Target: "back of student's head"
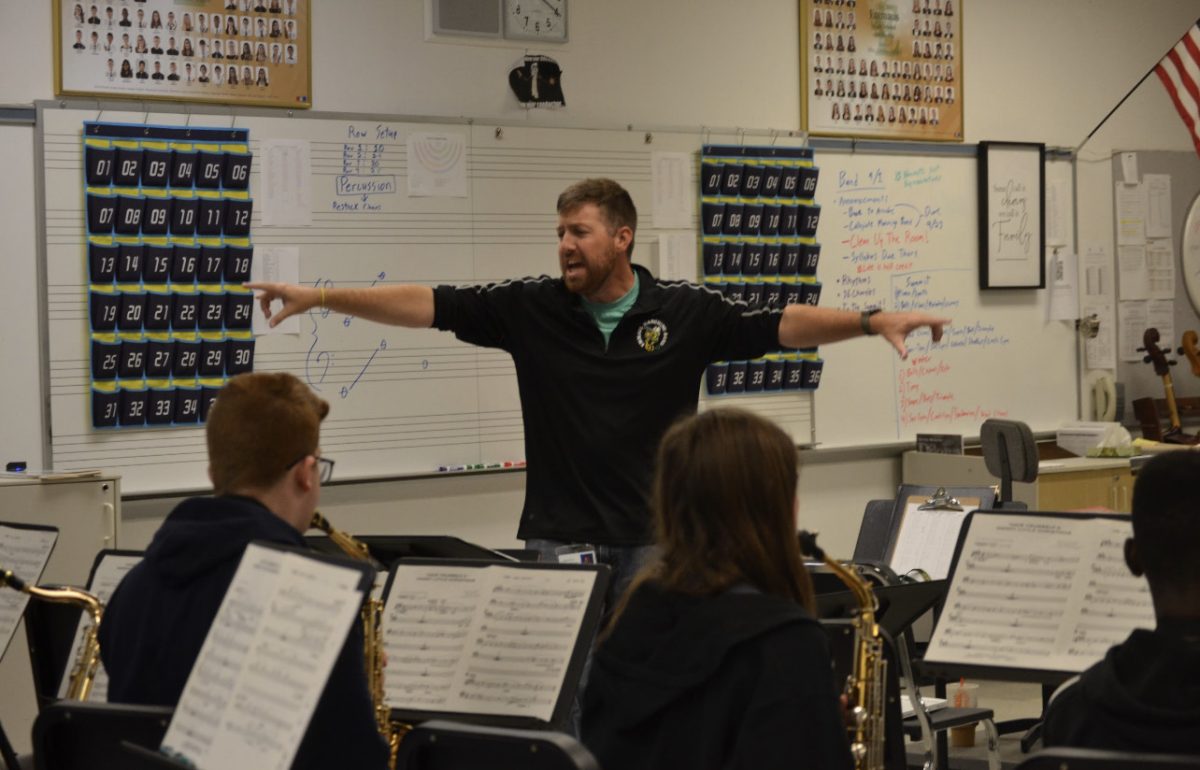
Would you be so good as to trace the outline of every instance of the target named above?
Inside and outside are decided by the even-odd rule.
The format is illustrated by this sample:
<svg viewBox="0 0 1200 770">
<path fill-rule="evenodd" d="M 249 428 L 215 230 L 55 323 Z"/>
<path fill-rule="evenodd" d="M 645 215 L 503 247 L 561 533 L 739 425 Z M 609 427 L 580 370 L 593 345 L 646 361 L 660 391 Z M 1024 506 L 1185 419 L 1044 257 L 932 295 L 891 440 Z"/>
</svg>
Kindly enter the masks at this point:
<svg viewBox="0 0 1200 770">
<path fill-rule="evenodd" d="M 1200 453 L 1181 450 L 1162 454 L 1148 461 L 1138 473 L 1134 489 L 1132 518 L 1134 537 L 1140 562 L 1154 590 L 1200 591 Z"/>
<path fill-rule="evenodd" d="M 648 575 L 668 589 L 694 595 L 716 595 L 739 583 L 747 583 L 762 592 L 791 598 L 812 609 L 812 585 L 799 554 L 796 535 L 795 508 L 798 476 L 797 453 L 792 439 L 776 425 L 752 413 L 736 409 L 715 409 L 681 420 L 666 433 L 660 445 L 652 501 L 660 560 Z"/>
<path fill-rule="evenodd" d="M 557 201 L 556 209 L 559 214 L 568 214 L 587 204 L 596 204 L 610 232 L 614 232 L 622 227 L 628 227 L 635 235 L 637 227 L 637 211 L 630 195 L 618 182 L 607 178 L 588 178 L 572 184 L 561 193 Z M 627 253 L 631 255 L 633 248 L 632 240 Z"/>
<path fill-rule="evenodd" d="M 250 373 L 234 376 L 220 392 L 210 411 L 206 426 L 207 448 L 214 491 L 217 495 L 268 487 L 277 481 L 290 465 L 318 450 L 320 424 L 329 411 L 328 403 L 316 396 L 310 388 L 293 375 L 286 373 Z"/>
</svg>

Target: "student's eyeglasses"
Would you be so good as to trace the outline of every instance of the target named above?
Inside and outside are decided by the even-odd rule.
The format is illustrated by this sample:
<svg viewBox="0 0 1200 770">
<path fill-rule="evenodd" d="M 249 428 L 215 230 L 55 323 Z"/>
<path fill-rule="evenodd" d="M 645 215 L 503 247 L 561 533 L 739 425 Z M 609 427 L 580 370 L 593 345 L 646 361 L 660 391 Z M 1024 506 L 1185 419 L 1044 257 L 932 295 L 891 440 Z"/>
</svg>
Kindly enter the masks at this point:
<svg viewBox="0 0 1200 770">
<path fill-rule="evenodd" d="M 327 483 L 331 480 L 335 461 L 326 457 L 314 456 L 318 464 L 319 481 L 323 484 Z M 311 454 L 305 454 L 298 458 L 287 466 L 284 470 L 289 470 L 297 464 L 307 458 Z"/>
</svg>

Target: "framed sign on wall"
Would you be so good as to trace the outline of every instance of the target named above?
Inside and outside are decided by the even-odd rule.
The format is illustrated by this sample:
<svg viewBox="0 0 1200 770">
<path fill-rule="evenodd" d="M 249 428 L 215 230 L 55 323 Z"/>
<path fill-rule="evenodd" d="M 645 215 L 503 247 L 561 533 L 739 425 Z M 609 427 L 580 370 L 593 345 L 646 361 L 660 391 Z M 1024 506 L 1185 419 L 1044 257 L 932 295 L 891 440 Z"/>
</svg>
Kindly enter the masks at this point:
<svg viewBox="0 0 1200 770">
<path fill-rule="evenodd" d="M 811 134 L 865 136 L 887 139 L 909 139 L 939 141 L 963 141 L 961 0 L 801 0 L 802 122 Z"/>
<path fill-rule="evenodd" d="M 310 9 L 308 0 L 54 0 L 55 94 L 204 102 L 297 108 L 311 107 Z"/>
<path fill-rule="evenodd" d="M 979 142 L 978 166 L 980 289 L 1016 288 L 1044 288 L 1046 284 L 1046 266 L 1044 257 L 1045 231 L 1045 145 L 1036 143 Z"/>
</svg>

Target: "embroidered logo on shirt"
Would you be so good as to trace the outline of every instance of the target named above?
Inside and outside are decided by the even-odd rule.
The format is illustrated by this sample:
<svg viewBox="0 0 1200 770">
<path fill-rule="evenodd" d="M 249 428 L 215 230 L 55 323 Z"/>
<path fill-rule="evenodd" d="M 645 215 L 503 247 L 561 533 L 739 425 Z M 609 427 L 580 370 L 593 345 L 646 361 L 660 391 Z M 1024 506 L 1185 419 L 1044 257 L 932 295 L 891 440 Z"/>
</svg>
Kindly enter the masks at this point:
<svg viewBox="0 0 1200 770">
<path fill-rule="evenodd" d="M 668 339 L 668 330 L 666 325 L 658 319 L 651 319 L 641 324 L 636 333 L 636 343 L 644 350 L 648 352 L 654 352 L 664 347 Z"/>
</svg>

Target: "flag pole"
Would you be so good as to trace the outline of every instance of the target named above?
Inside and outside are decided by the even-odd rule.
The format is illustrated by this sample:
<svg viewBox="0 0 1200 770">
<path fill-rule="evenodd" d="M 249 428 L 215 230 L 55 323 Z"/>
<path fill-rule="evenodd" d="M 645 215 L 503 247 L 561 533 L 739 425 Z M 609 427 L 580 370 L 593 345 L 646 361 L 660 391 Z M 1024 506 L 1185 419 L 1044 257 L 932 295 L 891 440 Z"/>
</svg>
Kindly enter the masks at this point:
<svg viewBox="0 0 1200 770">
<path fill-rule="evenodd" d="M 1129 89 L 1121 99 L 1090 132 L 1080 144 L 1076 147 L 1074 151 L 1076 155 L 1091 138 L 1126 101 L 1157 68 L 1158 64 L 1156 60 L 1155 65 L 1141 77 L 1133 87 Z"/>
<path fill-rule="evenodd" d="M 1180 43 L 1178 39 L 1163 55 L 1156 59 L 1155 63 L 1137 82 L 1134 86 L 1130 88 L 1117 104 L 1104 117 L 1075 149 L 1076 155 L 1090 139 L 1142 84 L 1157 68 L 1163 59 Z M 1191 25 L 1194 27 L 1200 25 L 1200 20 Z"/>
</svg>

